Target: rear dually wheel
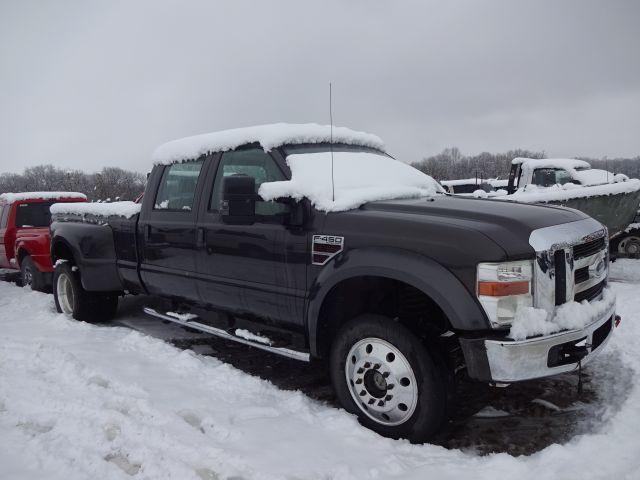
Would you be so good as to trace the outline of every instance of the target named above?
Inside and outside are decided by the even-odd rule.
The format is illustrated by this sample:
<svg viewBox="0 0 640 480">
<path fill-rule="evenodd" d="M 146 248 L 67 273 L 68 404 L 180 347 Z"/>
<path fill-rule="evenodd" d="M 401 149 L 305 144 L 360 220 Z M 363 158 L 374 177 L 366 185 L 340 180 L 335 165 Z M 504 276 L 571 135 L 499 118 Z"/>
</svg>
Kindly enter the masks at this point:
<svg viewBox="0 0 640 480">
<path fill-rule="evenodd" d="M 117 311 L 118 297 L 116 293 L 89 292 L 84 289 L 82 285 L 79 272 L 72 267 L 68 262 L 62 262 L 55 267 L 53 284 L 54 300 L 57 311 L 78 320 L 92 322 L 107 321 L 114 317 Z"/>
</svg>

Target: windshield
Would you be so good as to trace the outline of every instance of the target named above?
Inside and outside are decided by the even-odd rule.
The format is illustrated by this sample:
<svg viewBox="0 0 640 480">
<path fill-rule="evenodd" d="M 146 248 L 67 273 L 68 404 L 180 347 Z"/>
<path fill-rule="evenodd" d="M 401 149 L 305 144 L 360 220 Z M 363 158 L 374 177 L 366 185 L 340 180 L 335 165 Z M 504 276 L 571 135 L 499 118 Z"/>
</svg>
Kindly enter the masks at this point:
<svg viewBox="0 0 640 480">
<path fill-rule="evenodd" d="M 299 198 L 307 197 L 319 211 L 340 211 L 352 209 L 370 201 L 404 198 L 414 198 L 444 193 L 443 189 L 434 179 L 418 170 L 379 151 L 359 147 L 345 148 L 341 146 L 333 151 L 333 157 L 327 146 L 289 148 L 284 152 L 290 152 L 285 158 L 293 176 L 290 181 L 263 183 L 259 192 L 264 199 L 287 197 Z M 308 153 L 292 153 L 298 151 Z"/>
</svg>

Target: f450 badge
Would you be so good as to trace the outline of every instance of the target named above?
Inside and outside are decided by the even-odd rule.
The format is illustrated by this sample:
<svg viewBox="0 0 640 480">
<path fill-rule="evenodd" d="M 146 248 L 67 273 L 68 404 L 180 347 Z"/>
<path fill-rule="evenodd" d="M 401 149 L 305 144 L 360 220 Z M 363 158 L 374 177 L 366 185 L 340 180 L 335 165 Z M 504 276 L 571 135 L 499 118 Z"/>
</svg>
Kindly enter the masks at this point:
<svg viewBox="0 0 640 480">
<path fill-rule="evenodd" d="M 344 250 L 344 237 L 340 236 L 326 235 L 313 235 L 312 246 L 312 265 L 324 265 L 332 258 Z"/>
</svg>

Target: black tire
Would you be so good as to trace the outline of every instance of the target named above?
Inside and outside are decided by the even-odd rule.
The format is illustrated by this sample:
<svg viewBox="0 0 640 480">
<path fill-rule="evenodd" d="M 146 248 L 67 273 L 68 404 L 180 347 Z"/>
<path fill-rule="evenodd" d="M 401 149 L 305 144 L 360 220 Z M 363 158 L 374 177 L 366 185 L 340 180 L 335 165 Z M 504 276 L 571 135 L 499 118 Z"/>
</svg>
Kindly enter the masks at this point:
<svg viewBox="0 0 640 480">
<path fill-rule="evenodd" d="M 346 410 L 357 415 L 363 425 L 386 437 L 397 438 L 405 438 L 415 443 L 427 441 L 446 423 L 448 400 L 447 380 L 448 375 L 437 351 L 430 353 L 423 343 L 405 327 L 387 317 L 367 314 L 358 317 L 345 324 L 337 334 L 332 346 L 330 356 L 330 370 L 333 386 L 340 402 Z M 365 411 L 373 412 L 364 401 L 355 402 L 354 397 L 363 386 L 357 386 L 347 380 L 347 362 L 354 362 L 355 355 L 348 359 L 350 351 L 365 339 L 379 339 L 398 350 L 409 364 L 416 382 L 417 400 L 413 403 L 415 409 L 402 423 L 395 425 L 386 425 L 370 417 Z M 361 397 L 374 401 L 374 396 Z M 374 368 L 380 364 L 373 361 Z M 365 380 L 370 370 L 364 373 Z M 389 397 L 375 397 L 383 400 Z M 392 392 L 388 389 L 385 394 Z M 366 381 L 359 384 L 365 385 Z M 353 397 L 351 384 L 354 391 Z M 375 350 L 371 354 L 375 356 Z"/>
<path fill-rule="evenodd" d="M 48 288 L 43 274 L 38 269 L 30 256 L 28 255 L 21 260 L 20 283 L 22 287 L 29 287 L 33 290 L 43 292 Z"/>
<path fill-rule="evenodd" d="M 113 293 L 91 292 L 86 291 L 81 284 L 79 273 L 68 261 L 55 266 L 53 280 L 53 289 L 55 305 L 58 312 L 66 314 L 77 320 L 93 323 L 107 321 L 113 318 L 117 312 L 118 300 L 118 295 Z"/>
<path fill-rule="evenodd" d="M 627 258 L 631 258 L 635 259 L 640 258 L 640 232 L 635 230 L 615 242 L 615 249 L 619 255 L 623 255 Z"/>
</svg>

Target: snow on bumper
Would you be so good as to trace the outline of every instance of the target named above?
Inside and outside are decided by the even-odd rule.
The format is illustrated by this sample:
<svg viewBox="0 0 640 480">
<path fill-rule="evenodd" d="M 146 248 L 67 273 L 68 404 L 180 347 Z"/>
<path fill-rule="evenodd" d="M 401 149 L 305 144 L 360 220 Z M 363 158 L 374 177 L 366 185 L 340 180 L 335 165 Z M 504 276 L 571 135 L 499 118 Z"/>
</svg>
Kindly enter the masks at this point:
<svg viewBox="0 0 640 480">
<path fill-rule="evenodd" d="M 558 333 L 515 341 L 510 339 L 480 338 L 464 338 L 460 339 L 466 360 L 468 373 L 471 378 L 483 381 L 509 383 L 551 376 L 575 370 L 580 362 L 583 366 L 590 361 L 605 347 L 614 329 L 615 315 L 615 296 L 609 296 L 604 299 L 607 304 L 598 310 L 598 315 L 582 328 L 563 331 Z"/>
</svg>

